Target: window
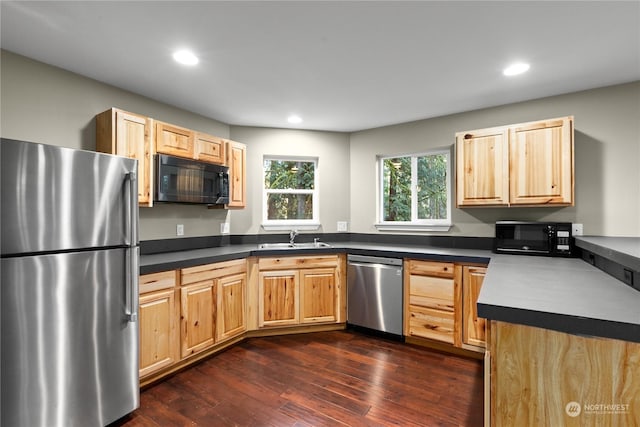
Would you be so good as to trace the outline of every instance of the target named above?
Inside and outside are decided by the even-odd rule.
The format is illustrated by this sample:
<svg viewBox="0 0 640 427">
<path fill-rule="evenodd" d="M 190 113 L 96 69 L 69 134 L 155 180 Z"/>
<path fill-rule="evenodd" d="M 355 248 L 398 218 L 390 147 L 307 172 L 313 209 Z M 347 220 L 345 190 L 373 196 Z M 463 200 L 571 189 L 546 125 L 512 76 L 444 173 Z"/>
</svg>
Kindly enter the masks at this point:
<svg viewBox="0 0 640 427">
<path fill-rule="evenodd" d="M 264 172 L 263 209 L 263 225 L 265 229 L 315 228 L 319 227 L 318 210 L 318 183 L 317 158 L 295 158 L 265 157 L 263 167 Z"/>
<path fill-rule="evenodd" d="M 439 150 L 419 154 L 395 156 L 380 156 L 378 164 L 379 172 L 379 211 L 377 229 L 396 229 L 400 228 L 413 229 L 448 230 L 451 223 L 450 188 L 450 150 Z"/>
</svg>

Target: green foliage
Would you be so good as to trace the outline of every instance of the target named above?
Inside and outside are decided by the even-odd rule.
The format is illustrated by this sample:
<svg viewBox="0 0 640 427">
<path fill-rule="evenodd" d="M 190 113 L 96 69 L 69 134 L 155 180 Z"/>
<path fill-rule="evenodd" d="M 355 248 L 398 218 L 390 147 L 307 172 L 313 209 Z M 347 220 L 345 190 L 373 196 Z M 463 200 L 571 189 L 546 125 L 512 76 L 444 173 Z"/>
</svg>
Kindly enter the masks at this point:
<svg viewBox="0 0 640 427">
<path fill-rule="evenodd" d="M 312 194 L 315 184 L 315 162 L 296 161 L 264 160 L 264 184 L 267 191 L 267 219 L 272 220 L 313 219 L 313 198 Z M 301 190 L 304 192 L 287 192 L 278 190 Z M 268 190 L 276 190 L 271 192 Z"/>
<path fill-rule="evenodd" d="M 445 155 L 436 154 L 416 157 L 417 172 L 416 192 L 417 204 L 417 219 L 447 219 L 447 193 L 446 189 L 447 163 Z M 383 221 L 412 221 L 412 161 L 413 155 L 400 157 L 383 159 Z"/>
</svg>

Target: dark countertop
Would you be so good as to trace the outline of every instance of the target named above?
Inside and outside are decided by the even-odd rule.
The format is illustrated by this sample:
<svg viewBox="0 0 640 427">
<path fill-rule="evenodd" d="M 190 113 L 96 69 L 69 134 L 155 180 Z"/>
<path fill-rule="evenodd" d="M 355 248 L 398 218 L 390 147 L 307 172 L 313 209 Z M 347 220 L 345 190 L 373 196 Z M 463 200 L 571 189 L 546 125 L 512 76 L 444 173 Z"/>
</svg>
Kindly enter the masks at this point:
<svg viewBox="0 0 640 427">
<path fill-rule="evenodd" d="M 640 237 L 617 237 L 595 236 L 576 236 L 575 241 L 577 246 L 632 269 L 636 271 L 640 271 Z"/>
<path fill-rule="evenodd" d="M 341 242 L 333 243 L 331 248 L 309 249 L 259 250 L 256 244 L 233 245 L 211 248 L 140 256 L 140 273 L 144 274 L 254 256 L 272 256 L 347 253 L 351 254 L 470 263 L 490 263 L 478 301 L 478 312 L 480 316 L 490 319 L 551 329 L 579 335 L 596 336 L 640 342 L 640 293 L 627 285 L 578 258 L 554 258 L 518 255 L 502 255 L 482 250 L 368 243 Z"/>
</svg>

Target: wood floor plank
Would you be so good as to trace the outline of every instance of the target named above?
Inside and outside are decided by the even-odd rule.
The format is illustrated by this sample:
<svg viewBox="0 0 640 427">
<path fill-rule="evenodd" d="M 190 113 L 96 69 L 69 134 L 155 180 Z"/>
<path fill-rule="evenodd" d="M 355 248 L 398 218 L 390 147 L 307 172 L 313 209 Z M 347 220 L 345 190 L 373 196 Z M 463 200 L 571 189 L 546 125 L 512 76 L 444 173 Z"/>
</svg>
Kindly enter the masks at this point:
<svg viewBox="0 0 640 427">
<path fill-rule="evenodd" d="M 381 426 L 423 427 L 483 426 L 483 375 L 482 362 L 393 341 L 368 336 L 352 331 L 334 331 L 249 339 L 141 392 L 141 408 L 109 427 L 222 426 L 306 427 L 327 426 L 376 427 Z"/>
</svg>

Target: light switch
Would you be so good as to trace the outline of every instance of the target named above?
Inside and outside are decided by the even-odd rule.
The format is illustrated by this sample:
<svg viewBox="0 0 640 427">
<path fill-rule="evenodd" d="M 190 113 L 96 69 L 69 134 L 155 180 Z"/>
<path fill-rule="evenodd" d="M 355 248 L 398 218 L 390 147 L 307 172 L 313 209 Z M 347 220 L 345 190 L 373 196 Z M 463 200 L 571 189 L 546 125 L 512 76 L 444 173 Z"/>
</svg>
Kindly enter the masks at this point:
<svg viewBox="0 0 640 427">
<path fill-rule="evenodd" d="M 337 224 L 337 231 L 340 232 L 347 232 L 348 228 L 348 223 L 345 221 L 338 221 Z"/>
<path fill-rule="evenodd" d="M 184 225 L 182 224 L 177 224 L 176 228 L 176 232 L 177 236 L 183 236 L 184 234 Z"/>
</svg>

